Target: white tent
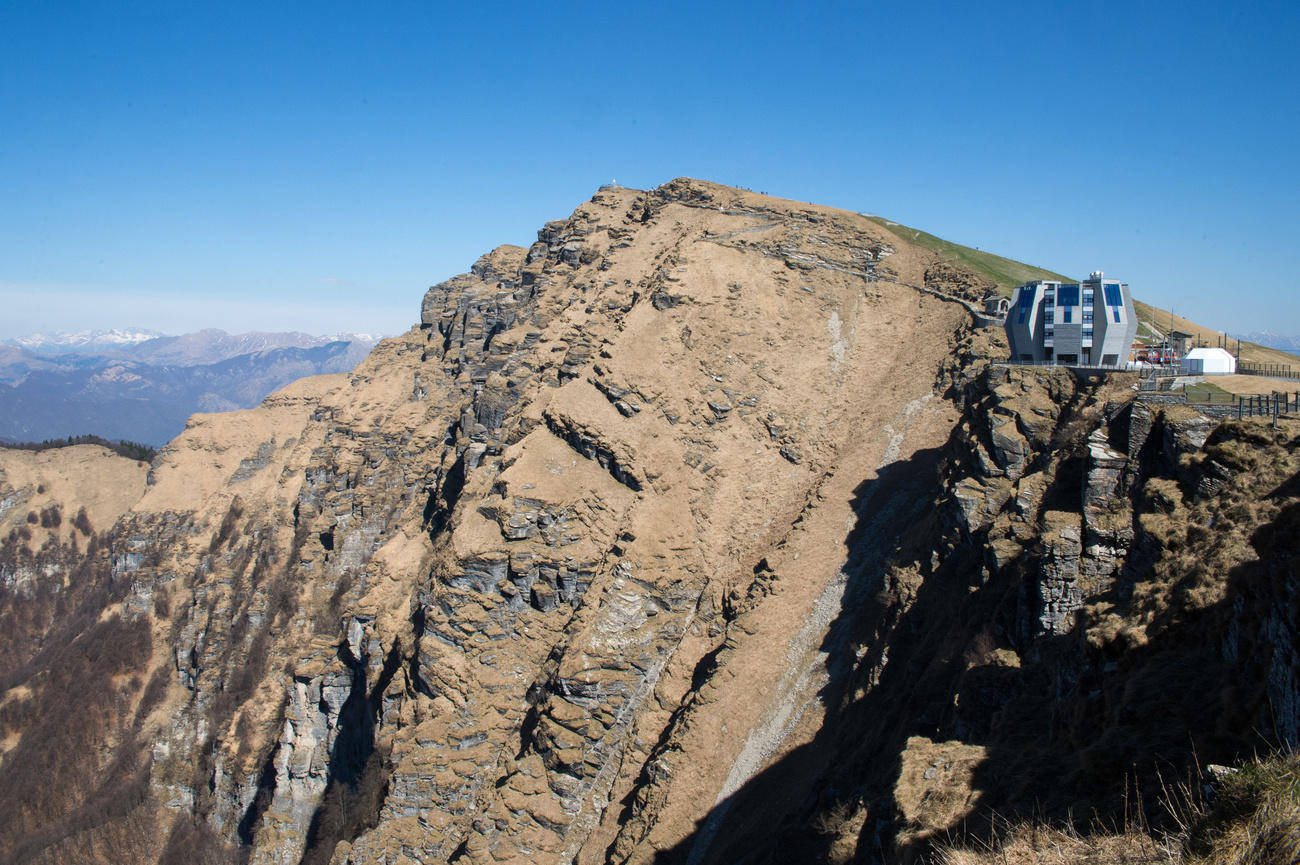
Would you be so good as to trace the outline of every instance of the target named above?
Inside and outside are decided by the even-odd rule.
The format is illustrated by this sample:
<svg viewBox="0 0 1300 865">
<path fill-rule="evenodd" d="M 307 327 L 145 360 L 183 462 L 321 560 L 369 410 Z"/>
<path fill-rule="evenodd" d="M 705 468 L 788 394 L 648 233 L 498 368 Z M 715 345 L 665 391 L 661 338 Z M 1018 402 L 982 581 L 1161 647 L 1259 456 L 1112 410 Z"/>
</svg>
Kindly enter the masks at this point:
<svg viewBox="0 0 1300 865">
<path fill-rule="evenodd" d="M 1213 347 L 1201 347 L 1193 349 L 1186 354 L 1181 361 L 1181 366 L 1184 373 L 1195 375 L 1234 374 L 1236 370 L 1236 359 L 1231 353 L 1221 348 Z"/>
</svg>

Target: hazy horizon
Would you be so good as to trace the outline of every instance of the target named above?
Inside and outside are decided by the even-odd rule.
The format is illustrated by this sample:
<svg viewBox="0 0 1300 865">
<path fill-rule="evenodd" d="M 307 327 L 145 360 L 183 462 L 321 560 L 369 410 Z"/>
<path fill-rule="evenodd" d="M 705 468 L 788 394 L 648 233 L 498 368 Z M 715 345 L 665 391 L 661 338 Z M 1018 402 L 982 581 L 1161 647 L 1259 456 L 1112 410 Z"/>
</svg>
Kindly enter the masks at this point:
<svg viewBox="0 0 1300 865">
<path fill-rule="evenodd" d="M 530 244 L 544 221 L 565 217 L 605 182 L 646 189 L 685 175 L 885 217 L 953 241 L 1077 277 L 1098 269 L 1129 282 L 1137 298 L 1221 330 L 1300 332 L 1298 217 L 1291 198 L 1300 174 L 1290 146 L 1300 128 L 1294 105 L 1300 74 L 1288 48 L 1300 34 L 1300 10 L 1292 4 L 1097 4 L 1059 9 L 1002 4 L 869 8 L 856 4 L 670 4 L 648 8 L 577 4 L 555 6 L 542 33 L 532 7 L 316 4 L 310 10 L 237 3 L 201 8 L 155 2 L 69 7 L 23 2 L 0 8 L 0 115 L 6 118 L 0 221 L 0 337 L 130 323 L 178 334 L 199 329 L 400 332 L 417 322 L 423 291 L 502 243 Z"/>
</svg>

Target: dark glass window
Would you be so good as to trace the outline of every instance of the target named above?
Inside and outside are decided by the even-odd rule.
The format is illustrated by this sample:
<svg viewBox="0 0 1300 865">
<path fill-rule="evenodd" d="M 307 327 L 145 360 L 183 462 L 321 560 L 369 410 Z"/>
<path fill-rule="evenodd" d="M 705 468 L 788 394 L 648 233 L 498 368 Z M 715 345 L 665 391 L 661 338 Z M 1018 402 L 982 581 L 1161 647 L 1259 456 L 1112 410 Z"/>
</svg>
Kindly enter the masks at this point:
<svg viewBox="0 0 1300 865">
<path fill-rule="evenodd" d="M 1085 308 L 1082 314 L 1082 319 L 1083 323 L 1088 324 L 1093 322 L 1093 316 L 1094 314 L 1092 309 Z"/>
<path fill-rule="evenodd" d="M 1092 328 L 1085 328 L 1082 332 L 1082 338 L 1086 340 L 1094 338 L 1093 337 L 1094 332 Z"/>
<path fill-rule="evenodd" d="M 1044 312 L 1044 320 L 1046 324 L 1054 324 L 1054 310 L 1049 309 Z"/>
<path fill-rule="evenodd" d="M 1075 306 L 1079 305 L 1080 288 L 1076 283 L 1069 285 L 1061 285 L 1057 292 L 1057 304 L 1063 306 Z"/>
<path fill-rule="evenodd" d="M 1033 307 L 1036 292 L 1030 286 L 1020 287 L 1017 299 L 1017 307 L 1019 311 L 1018 318 L 1018 324 L 1025 324 L 1028 311 Z"/>
<path fill-rule="evenodd" d="M 1113 309 L 1113 315 L 1114 321 L 1118 323 L 1121 322 L 1121 316 L 1120 309 L 1118 306 Z"/>
<path fill-rule="evenodd" d="M 1068 306 L 1063 311 L 1063 323 L 1071 323 L 1072 319 L 1072 311 Z"/>
<path fill-rule="evenodd" d="M 1105 301 L 1107 306 L 1118 307 L 1123 306 L 1123 300 L 1119 285 L 1115 284 L 1104 284 Z"/>
</svg>

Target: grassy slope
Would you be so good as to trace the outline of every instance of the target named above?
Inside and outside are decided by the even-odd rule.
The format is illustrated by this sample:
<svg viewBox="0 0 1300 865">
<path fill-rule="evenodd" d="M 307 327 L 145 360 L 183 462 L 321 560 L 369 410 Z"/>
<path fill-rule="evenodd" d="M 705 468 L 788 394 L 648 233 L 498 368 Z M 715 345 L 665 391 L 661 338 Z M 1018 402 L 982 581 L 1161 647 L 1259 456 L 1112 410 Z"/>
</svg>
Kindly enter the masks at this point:
<svg viewBox="0 0 1300 865">
<path fill-rule="evenodd" d="M 999 291 L 1009 297 L 1013 288 L 1035 279 L 1070 281 L 1070 277 L 987 252 L 953 243 L 924 232 L 875 216 L 869 216 L 872 220 L 896 234 L 902 239 L 926 248 L 997 283 Z"/>
<path fill-rule="evenodd" d="M 872 220 L 905 240 L 928 249 L 995 282 L 1000 292 L 1009 296 L 1013 288 L 1035 279 L 1075 281 L 1072 277 L 1016 261 L 1002 256 L 954 243 L 877 216 L 869 216 Z M 1170 330 L 1170 312 L 1134 300 L 1139 321 L 1138 342 L 1155 341 L 1153 330 L 1163 335 Z M 1259 363 L 1288 364 L 1300 372 L 1300 356 L 1242 341 L 1240 359 Z M 1173 329 L 1196 335 L 1205 345 L 1216 346 L 1220 331 L 1174 316 Z M 1231 349 L 1236 353 L 1236 341 L 1232 340 Z"/>
<path fill-rule="evenodd" d="M 1242 340 L 1240 344 L 1240 359 L 1248 361 L 1275 364 L 1289 364 L 1300 373 L 1300 356 Z M 1200 343 L 1210 346 L 1217 345 L 1221 332 L 1175 315 L 1172 317 L 1173 329 L 1195 335 Z M 1161 333 L 1166 334 L 1170 331 L 1171 313 L 1135 300 L 1135 305 L 1140 322 L 1148 323 Z M 1229 348 L 1235 355 L 1237 351 L 1237 340 L 1229 340 Z M 1144 332 L 1139 334 L 1140 338 L 1147 336 Z"/>
</svg>

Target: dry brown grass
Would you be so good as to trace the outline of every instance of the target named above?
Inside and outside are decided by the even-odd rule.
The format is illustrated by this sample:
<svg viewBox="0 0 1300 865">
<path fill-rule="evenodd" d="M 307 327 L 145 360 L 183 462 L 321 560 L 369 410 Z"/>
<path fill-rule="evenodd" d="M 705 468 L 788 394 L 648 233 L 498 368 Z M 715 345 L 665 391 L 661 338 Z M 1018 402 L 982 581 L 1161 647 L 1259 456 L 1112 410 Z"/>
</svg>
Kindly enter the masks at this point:
<svg viewBox="0 0 1300 865">
<path fill-rule="evenodd" d="M 1220 333 L 1213 329 L 1178 316 L 1171 317 L 1170 312 L 1153 307 L 1140 301 L 1134 301 L 1139 320 L 1151 323 L 1162 333 L 1168 332 L 1171 328 L 1193 335 L 1198 343 L 1212 346 L 1217 343 Z M 1295 354 L 1244 341 L 1240 345 L 1240 356 L 1242 360 L 1264 363 L 1290 364 L 1294 367 L 1300 367 L 1300 361 Z M 1238 340 L 1232 339 L 1228 344 L 1235 354 L 1238 350 Z"/>
<path fill-rule="evenodd" d="M 1289 421 L 1276 431 L 1261 423 L 1228 421 L 1213 433 L 1201 452 L 1181 458 L 1180 472 L 1185 478 L 1209 475 L 1225 469 L 1231 477 L 1218 491 L 1198 501 L 1193 486 L 1186 479 L 1154 478 L 1145 483 L 1139 502 L 1138 527 L 1162 552 L 1152 571 L 1138 583 L 1126 614 L 1129 626 L 1146 627 L 1158 616 L 1171 613 L 1175 619 L 1223 601 L 1232 573 L 1271 551 L 1257 549 L 1256 529 L 1277 519 L 1291 497 L 1272 494 L 1300 471 L 1300 453 L 1295 446 L 1297 426 Z M 1089 639 L 1098 644 L 1101 634 L 1089 632 Z M 1118 623 L 1111 623 L 1108 633 L 1117 633 Z"/>
<path fill-rule="evenodd" d="M 1199 865 L 1294 865 L 1300 861 L 1300 754 L 1287 750 L 1263 759 L 1256 760 L 1222 774 L 1209 801 L 1184 796 L 1183 801 L 1192 800 L 1192 804 L 1183 808 L 1180 818 L 1185 827 L 1185 850 L 1188 860 Z"/>
<path fill-rule="evenodd" d="M 1286 750 L 1230 770 L 1220 770 L 1209 794 L 1202 786 L 1184 785 L 1165 793 L 1165 807 L 1180 830 L 1173 834 L 1158 834 L 1139 824 L 1120 831 L 1104 831 L 1083 835 L 1073 829 L 1026 823 L 1011 827 L 996 840 L 964 846 L 938 847 L 932 860 L 938 865 L 1155 865 L 1159 863 L 1185 863 L 1189 865 L 1295 865 L 1300 862 L 1300 754 Z"/>
<path fill-rule="evenodd" d="M 1134 830 L 1124 832 L 1082 835 L 1073 830 L 1034 825 L 1022 825 L 994 843 L 980 847 L 942 848 L 935 855 L 936 865 L 1152 865 L 1180 862 L 1177 851 L 1145 832 Z"/>
</svg>

